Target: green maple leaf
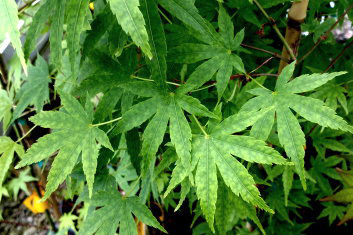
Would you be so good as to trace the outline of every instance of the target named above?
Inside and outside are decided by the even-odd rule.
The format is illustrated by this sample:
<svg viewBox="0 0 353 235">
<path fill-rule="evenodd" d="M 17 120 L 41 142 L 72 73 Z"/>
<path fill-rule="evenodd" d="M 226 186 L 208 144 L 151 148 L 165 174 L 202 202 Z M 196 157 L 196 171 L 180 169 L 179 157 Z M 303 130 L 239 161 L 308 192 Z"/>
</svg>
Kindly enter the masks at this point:
<svg viewBox="0 0 353 235">
<path fill-rule="evenodd" d="M 156 153 L 160 144 L 161 144 L 169 122 L 170 138 L 176 149 L 177 154 L 181 160 L 184 166 L 189 167 L 191 160 L 191 142 L 191 130 L 188 122 L 184 114 L 184 110 L 192 114 L 199 116 L 205 116 L 213 118 L 217 117 L 212 113 L 196 99 L 178 92 L 178 89 L 174 94 L 173 92 L 166 94 L 155 88 L 157 92 L 153 94 L 143 93 L 144 89 L 135 90 L 134 84 L 129 84 L 129 86 L 125 86 L 124 88 L 137 94 L 150 96 L 153 95 L 152 97 L 133 106 L 126 112 L 122 115 L 122 119 L 117 125 L 114 130 L 114 133 L 122 133 L 140 125 L 148 119 L 152 117 L 143 134 L 142 155 L 146 157 L 146 161 L 150 160 Z"/>
<path fill-rule="evenodd" d="M 27 67 L 22 48 L 20 38 L 20 33 L 18 27 L 18 21 L 19 23 L 17 5 L 15 1 L 11 0 L 0 0 L 0 19 L 2 19 L 2 21 L 0 31 L 0 38 L 5 38 L 5 35 L 8 33 L 12 44 L 14 48 L 24 70 L 25 74 L 27 74 Z"/>
<path fill-rule="evenodd" d="M 216 85 L 219 99 L 221 98 L 228 84 L 230 76 L 232 75 L 233 69 L 241 73 L 245 73 L 244 65 L 240 57 L 232 52 L 238 49 L 244 37 L 244 30 L 242 30 L 234 36 L 234 26 L 231 19 L 222 6 L 220 6 L 218 21 L 220 31 L 218 35 L 216 32 L 217 41 L 211 41 L 207 38 L 199 37 L 197 38 L 204 43 L 203 44 L 191 43 L 186 43 L 171 49 L 168 53 L 169 59 L 171 62 L 180 63 L 186 63 L 188 64 L 206 60 L 204 63 L 200 64 L 190 76 L 185 85 L 180 88 L 185 92 L 188 92 L 200 86 L 211 79 L 216 74 Z M 211 30 L 215 32 L 211 25 Z"/>
<path fill-rule="evenodd" d="M 331 202 L 323 205 L 325 205 L 325 207 L 320 214 L 317 219 L 324 218 L 324 217 L 328 217 L 329 221 L 330 226 L 334 220 L 343 218 L 344 214 L 344 213 L 346 209 L 344 206 L 339 206 L 335 205 Z"/>
<path fill-rule="evenodd" d="M 253 179 L 244 166 L 235 158 L 232 155 L 239 157 L 247 161 L 265 164 L 286 164 L 287 162 L 278 152 L 271 148 L 266 146 L 264 142 L 248 136 L 240 136 L 232 135 L 233 133 L 242 131 L 253 124 L 267 112 L 272 110 L 267 108 L 267 110 L 236 114 L 229 117 L 219 124 L 212 128 L 209 133 L 202 136 L 197 136 L 192 139 L 192 161 L 191 165 L 188 169 L 178 161 L 172 174 L 172 178 L 166 191 L 165 196 L 178 184 L 191 173 L 196 166 L 195 184 L 197 189 L 197 195 L 200 200 L 201 208 L 211 229 L 214 230 L 213 223 L 216 208 L 218 180 L 217 179 L 217 168 L 225 183 L 235 195 L 240 196 L 246 201 L 270 212 L 273 212 L 262 199 Z"/>
<path fill-rule="evenodd" d="M 83 166 L 83 170 L 86 177 L 90 196 L 92 193 L 93 184 L 97 166 L 98 151 L 100 146 L 95 141 L 112 150 L 109 140 L 105 133 L 97 127 L 92 125 L 93 116 L 89 107 L 86 111 L 75 98 L 64 93 L 60 94 L 63 109 L 59 111 L 44 111 L 30 118 L 32 122 L 41 127 L 53 129 L 53 133 L 41 137 L 38 142 L 32 145 L 23 158 L 18 164 L 16 168 L 38 162 L 48 157 L 59 149 L 58 155 L 56 156 L 49 173 L 44 198 L 48 198 L 72 171 L 81 153 L 81 159 Z"/>
<path fill-rule="evenodd" d="M 82 227 L 78 233 L 87 235 L 94 234 L 106 234 L 104 235 L 116 234 L 117 227 L 119 227 L 119 234 L 124 235 L 137 235 L 137 230 L 135 221 L 132 215 L 133 213 L 137 218 L 137 219 L 148 225 L 158 229 L 166 233 L 165 229 L 163 228 L 153 216 L 149 209 L 145 205 L 141 203 L 139 197 L 122 197 L 119 192 L 99 192 L 94 196 L 90 202 L 90 205 L 100 208 L 89 214 L 86 218 Z"/>
<path fill-rule="evenodd" d="M 28 196 L 30 194 L 27 187 L 27 183 L 30 182 L 37 181 L 37 179 L 30 175 L 30 168 L 24 169 L 26 170 L 21 171 L 18 177 L 13 179 L 10 181 L 8 186 L 9 188 L 13 193 L 15 200 L 17 200 L 17 197 L 20 190 L 24 191 Z"/>
<path fill-rule="evenodd" d="M 251 131 L 251 135 L 257 138 L 265 140 L 267 139 L 274 123 L 275 114 L 277 118 L 277 127 L 279 140 L 288 156 L 294 162 L 296 170 L 300 177 L 304 188 L 306 188 L 304 164 L 304 156 L 305 136 L 296 117 L 294 115 L 291 110 L 292 109 L 298 114 L 307 120 L 318 124 L 324 127 L 328 127 L 345 131 L 352 131 L 352 129 L 343 118 L 336 115 L 335 111 L 328 107 L 320 100 L 296 94 L 311 91 L 336 77 L 346 72 L 338 72 L 326 74 L 319 74 L 303 75 L 290 81 L 294 71 L 295 61 L 284 69 L 278 78 L 274 92 L 264 88 L 258 88 L 248 91 L 256 96 L 248 101 L 241 109 L 242 112 L 252 111 L 274 106 L 273 110 L 265 115 L 255 123 Z"/>
<path fill-rule="evenodd" d="M 34 105 L 37 111 L 42 110 L 44 103 L 49 100 L 49 88 L 48 86 L 50 82 L 49 73 L 49 69 L 47 64 L 45 60 L 40 56 L 38 56 L 35 66 L 29 66 L 28 71 L 28 76 L 25 82 L 21 87 L 15 99 L 19 101 L 14 111 L 13 116 L 13 120 L 18 118 L 28 105 Z"/>
<path fill-rule="evenodd" d="M 5 176 L 13 160 L 14 155 L 15 151 L 21 158 L 23 156 L 24 152 L 22 145 L 20 145 L 15 142 L 10 138 L 5 136 L 1 136 L 0 139 L 0 189 L 2 186 L 2 184 L 5 178 Z"/>
<path fill-rule="evenodd" d="M 167 77 L 166 72 L 167 67 L 165 58 L 166 54 L 166 46 L 164 30 L 158 29 L 161 24 L 161 20 L 159 16 L 157 6 L 154 1 L 142 1 L 142 10 L 145 14 L 147 19 L 146 21 L 148 32 L 152 41 L 151 45 L 153 57 L 151 61 L 148 61 L 153 79 L 155 80 L 157 84 L 136 81 L 123 83 L 118 86 L 141 97 L 146 97 L 147 99 L 131 107 L 127 112 L 123 113 L 122 118 L 114 130 L 115 133 L 120 133 L 128 131 L 140 125 L 148 119 L 152 117 L 145 130 L 142 137 L 143 141 L 141 153 L 145 156 L 144 161 L 145 168 L 149 167 L 149 163 L 156 153 L 160 144 L 161 144 L 169 122 L 170 138 L 183 165 L 189 168 L 191 159 L 191 142 L 191 130 L 188 122 L 184 114 L 184 110 L 194 115 L 215 118 L 217 117 L 212 113 L 196 99 L 180 91 L 181 87 L 174 92 L 170 92 L 166 84 Z M 161 51 L 158 46 L 162 47 Z"/>
<path fill-rule="evenodd" d="M 247 170 L 233 155 L 249 162 L 253 162 L 265 164 L 286 164 L 287 162 L 277 151 L 267 146 L 263 141 L 247 136 L 242 136 L 232 135 L 233 133 L 242 131 L 253 123 L 265 113 L 261 112 L 250 112 L 246 114 L 242 113 L 233 115 L 227 118 L 222 122 L 211 130 L 209 134 L 193 138 L 192 145 L 192 155 L 197 163 L 196 175 L 195 176 L 196 192 L 200 202 L 201 208 L 211 229 L 214 230 L 213 225 L 214 216 L 216 208 L 218 180 L 217 179 L 217 168 L 225 183 L 235 195 L 240 196 L 246 201 L 263 209 L 269 212 L 273 212 L 261 197 L 254 180 Z"/>
<path fill-rule="evenodd" d="M 4 120 L 4 124 L 3 129 L 5 130 L 11 118 L 12 101 L 9 97 L 6 91 L 1 89 L 0 92 L 0 121 Z"/>
<path fill-rule="evenodd" d="M 334 82 L 329 82 L 316 91 L 311 95 L 312 97 L 320 99 L 324 101 L 327 106 L 335 110 L 337 109 L 339 103 L 344 110 L 347 115 L 348 113 L 347 101 L 345 93 L 347 93 L 347 90 L 343 87 L 337 84 L 332 83 Z"/>
<path fill-rule="evenodd" d="M 119 23 L 125 32 L 130 35 L 132 39 L 143 51 L 151 60 L 152 57 L 151 49 L 148 41 L 148 35 L 147 31 L 145 27 L 145 21 L 141 12 L 139 8 L 139 0 L 108 0 L 112 11 L 115 15 Z"/>
<path fill-rule="evenodd" d="M 332 194 L 333 192 L 328 177 L 333 179 L 340 180 L 339 176 L 333 167 L 337 165 L 341 162 L 342 162 L 342 159 L 334 156 L 323 159 L 323 158 L 319 157 L 315 157 L 317 158 L 312 157 L 310 160 L 312 167 L 309 172 L 310 172 L 310 175 L 314 178 L 318 185 L 321 190 L 318 194 L 318 197 L 326 196 Z"/>
<path fill-rule="evenodd" d="M 326 129 L 323 131 L 317 129 L 311 133 L 310 136 L 313 142 L 313 145 L 318 153 L 320 157 L 324 158 L 327 149 L 339 152 L 348 153 L 352 153 L 353 151 L 347 147 L 347 145 L 336 139 L 342 137 L 344 133 L 345 132 L 339 131 Z"/>
<path fill-rule="evenodd" d="M 73 222 L 79 218 L 77 216 L 70 213 L 69 214 L 65 213 L 60 217 L 60 221 L 59 230 L 57 233 L 57 235 L 63 235 L 68 234 L 69 229 L 71 229 L 76 232 L 75 226 L 75 222 Z"/>
</svg>

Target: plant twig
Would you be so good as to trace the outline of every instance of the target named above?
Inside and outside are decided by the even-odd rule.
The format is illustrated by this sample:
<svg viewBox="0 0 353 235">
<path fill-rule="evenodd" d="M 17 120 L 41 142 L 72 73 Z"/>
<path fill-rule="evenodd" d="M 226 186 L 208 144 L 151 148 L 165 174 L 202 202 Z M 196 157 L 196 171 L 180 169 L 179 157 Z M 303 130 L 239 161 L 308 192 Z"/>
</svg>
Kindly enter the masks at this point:
<svg viewBox="0 0 353 235">
<path fill-rule="evenodd" d="M 287 58 L 283 57 L 278 53 L 270 51 L 260 48 L 256 47 L 246 44 L 242 43 L 241 46 L 252 49 L 260 51 L 271 55 L 277 58 L 281 59 L 285 61 L 290 62 Z"/>
<path fill-rule="evenodd" d="M 324 73 L 328 71 L 337 61 L 339 58 L 343 56 L 343 55 L 346 51 L 348 49 L 353 45 L 353 40 L 348 44 L 347 44 L 339 54 L 333 59 L 329 65 L 324 71 Z"/>
<path fill-rule="evenodd" d="M 351 4 L 344 12 L 336 21 L 325 33 L 325 34 L 321 36 L 311 49 L 299 59 L 298 58 L 297 64 L 298 64 L 308 57 L 316 48 L 320 43 L 328 37 L 330 32 L 334 29 L 339 22 L 344 19 L 345 15 L 353 8 L 353 4 Z"/>
<path fill-rule="evenodd" d="M 267 14 L 267 13 L 261 5 L 257 0 L 252 0 L 262 13 L 267 19 L 278 36 L 280 40 L 281 40 L 288 52 L 292 60 L 296 60 L 296 58 L 293 51 L 287 42 L 284 37 L 281 33 L 275 22 L 275 20 Z"/>
</svg>

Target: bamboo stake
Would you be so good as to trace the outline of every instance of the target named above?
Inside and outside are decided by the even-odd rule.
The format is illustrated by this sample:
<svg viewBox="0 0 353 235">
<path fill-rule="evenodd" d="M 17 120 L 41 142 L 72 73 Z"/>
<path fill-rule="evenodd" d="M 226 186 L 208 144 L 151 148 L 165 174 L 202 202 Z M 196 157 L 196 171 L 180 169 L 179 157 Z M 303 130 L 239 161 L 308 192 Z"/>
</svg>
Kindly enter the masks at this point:
<svg viewBox="0 0 353 235">
<path fill-rule="evenodd" d="M 289 11 L 288 14 L 287 28 L 286 29 L 285 39 L 291 48 L 296 57 L 297 56 L 301 35 L 301 25 L 304 21 L 306 17 L 307 9 L 309 0 L 303 0 L 299 2 L 293 2 L 292 6 Z M 282 52 L 282 57 L 283 57 L 289 60 L 291 59 L 291 55 L 285 47 L 283 47 Z M 281 72 L 284 67 L 288 64 L 288 62 L 284 60 L 280 60 L 279 70 L 279 74 Z"/>
</svg>

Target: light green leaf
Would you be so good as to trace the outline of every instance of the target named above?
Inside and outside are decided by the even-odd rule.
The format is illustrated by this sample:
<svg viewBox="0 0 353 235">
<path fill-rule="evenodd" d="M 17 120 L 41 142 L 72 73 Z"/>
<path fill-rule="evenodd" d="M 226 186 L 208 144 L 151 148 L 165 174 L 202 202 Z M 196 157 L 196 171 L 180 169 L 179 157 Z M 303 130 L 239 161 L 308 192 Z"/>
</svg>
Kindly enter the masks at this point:
<svg viewBox="0 0 353 235">
<path fill-rule="evenodd" d="M 304 189 L 306 189 L 305 176 L 304 163 L 304 159 L 305 151 L 304 153 L 305 140 L 305 136 L 297 120 L 293 114 L 288 107 L 280 106 L 276 106 L 277 116 L 277 125 L 279 141 L 284 148 L 287 154 L 291 159 L 294 163 L 297 171 L 301 179 Z"/>
<path fill-rule="evenodd" d="M 233 55 L 228 54 L 224 56 L 222 56 L 222 63 L 220 67 L 216 76 L 216 82 L 217 80 L 216 87 L 217 87 L 218 99 L 219 99 L 219 101 L 223 94 L 226 89 L 233 71 L 232 56 Z"/>
<path fill-rule="evenodd" d="M 273 127 L 274 122 L 275 110 L 275 109 L 270 110 L 270 111 L 265 113 L 261 118 L 256 121 L 252 128 L 250 132 L 250 135 L 258 139 L 265 141 L 267 140 Z"/>
<path fill-rule="evenodd" d="M 211 112 L 203 105 L 201 103 L 198 99 L 191 97 L 193 96 L 189 96 L 182 94 L 176 94 L 176 98 L 175 98 L 178 105 L 191 114 L 193 114 L 197 116 L 203 116 L 217 119 L 217 116 Z"/>
<path fill-rule="evenodd" d="M 201 208 L 212 231 L 214 232 L 214 228 L 213 224 L 216 207 L 218 182 L 217 179 L 217 172 L 215 159 L 218 157 L 216 151 L 211 144 L 209 140 L 202 138 L 198 138 L 193 141 L 193 147 L 195 155 L 203 155 L 201 156 L 197 156 L 199 160 L 196 172 L 195 181 L 197 188 L 196 194 L 200 201 Z"/>
<path fill-rule="evenodd" d="M 278 90 L 287 92 L 292 93 L 301 93 L 310 91 L 315 89 L 316 88 L 321 86 L 336 77 L 348 73 L 346 72 L 333 72 L 335 73 L 314 74 L 307 74 L 300 76 L 296 78 L 292 81 L 286 84 Z"/>
<path fill-rule="evenodd" d="M 17 55 L 20 60 L 21 64 L 26 75 L 27 75 L 27 67 L 26 62 L 24 58 L 24 54 L 22 50 L 22 47 L 20 39 L 20 33 L 18 27 L 18 22 L 19 24 L 17 5 L 15 1 L 11 0 L 0 0 L 0 18 L 2 21 L 0 31 L 0 38 L 5 38 L 6 34 L 8 33 L 10 39 L 13 46 L 16 51 Z"/>
<path fill-rule="evenodd" d="M 294 95 L 283 95 L 282 99 L 286 101 L 288 105 L 300 115 L 306 119 L 310 121 L 318 124 L 324 127 L 329 127 L 333 129 L 339 129 L 344 131 L 348 131 L 350 130 L 349 126 L 345 120 L 337 115 L 335 111 L 328 107 L 321 101 L 310 97 L 306 97 L 293 94 Z"/>
<path fill-rule="evenodd" d="M 175 16 L 185 24 L 192 28 L 199 33 L 204 37 L 206 42 L 212 44 L 216 44 L 220 41 L 219 37 L 213 27 L 204 19 L 198 14 L 198 10 L 194 5 L 192 1 L 178 0 L 159 0 L 158 2 L 168 11 Z"/>
<path fill-rule="evenodd" d="M 95 234 L 114 235 L 120 222 L 120 234 L 137 234 L 137 229 L 136 224 L 132 215 L 133 214 L 141 221 L 147 225 L 154 227 L 166 233 L 165 229 L 163 228 L 153 216 L 150 210 L 136 197 L 123 198 L 118 192 L 99 192 L 93 196 L 91 203 L 96 206 L 100 207 L 99 209 L 95 210 L 87 216 L 79 233 L 87 235 Z"/>
<path fill-rule="evenodd" d="M 11 117 L 12 102 L 11 100 L 8 96 L 7 92 L 4 90 L 0 89 L 0 121 L 4 120 L 3 121 L 3 129 L 5 130 Z"/>
<path fill-rule="evenodd" d="M 32 23 L 31 23 L 26 35 L 26 40 L 24 46 L 24 54 L 26 59 L 28 59 L 32 51 L 35 49 L 37 40 L 44 28 L 49 17 L 51 12 L 50 9 L 50 5 L 49 1 L 45 1 L 40 7 L 32 19 Z"/>
<path fill-rule="evenodd" d="M 108 148 L 112 149 L 108 139 L 104 133 L 96 127 L 92 126 L 92 118 L 76 99 L 62 92 L 60 95 L 64 111 L 45 111 L 33 116 L 30 120 L 37 125 L 47 128 L 52 128 L 54 132 L 39 139 L 27 152 L 23 158 L 15 168 L 19 168 L 42 160 L 48 157 L 56 151 L 59 150 L 58 154 L 55 158 L 48 176 L 48 181 L 44 198 L 47 199 L 66 178 L 69 173 L 71 173 L 82 151 L 82 160 L 83 168 L 88 184 L 90 196 L 93 188 L 94 176 L 96 170 L 99 145 L 97 145 L 96 141 Z"/>
<path fill-rule="evenodd" d="M 282 175 L 282 179 L 283 183 L 284 193 L 285 205 L 288 206 L 288 198 L 290 191 L 292 187 L 293 181 L 294 180 L 292 167 L 290 166 L 285 166 L 284 171 Z"/>
<path fill-rule="evenodd" d="M 69 55 L 73 76 L 77 76 L 76 65 L 75 67 L 77 54 L 80 48 L 80 36 L 84 29 L 84 22 L 85 18 L 88 8 L 89 0 L 71 0 L 68 2 L 67 9 L 67 46 L 69 51 Z M 60 27 L 60 25 L 57 26 Z"/>
<path fill-rule="evenodd" d="M 40 56 L 38 56 L 35 66 L 30 66 L 28 69 L 28 76 L 25 83 L 24 83 L 16 96 L 16 100 L 19 101 L 13 114 L 13 120 L 17 119 L 22 113 L 28 105 L 34 105 L 37 111 L 42 110 L 44 103 L 49 100 L 49 85 L 50 81 L 49 76 L 49 69 L 47 64 L 45 60 Z"/>
<path fill-rule="evenodd" d="M 227 48 L 229 49 L 232 47 L 234 34 L 234 26 L 232 21 L 230 17 L 227 13 L 223 6 L 220 3 L 218 19 L 219 32 L 223 39 Z"/>
<path fill-rule="evenodd" d="M 187 168 L 190 164 L 191 158 L 190 151 L 191 153 L 191 145 L 190 141 L 192 136 L 191 131 L 189 124 L 184 115 L 183 111 L 179 105 L 177 104 L 176 97 L 171 97 L 169 108 L 170 124 L 169 129 L 170 127 L 170 136 L 171 140 L 175 147 L 177 154 L 181 160 L 182 164 Z"/>
<path fill-rule="evenodd" d="M 185 63 L 189 64 L 191 63 L 195 63 L 199 61 L 212 58 L 227 53 L 226 49 L 218 46 L 202 44 L 190 43 L 186 43 L 179 46 L 172 48 L 168 51 L 168 57 L 170 62 L 179 63 Z"/>
<path fill-rule="evenodd" d="M 159 109 L 155 115 L 148 124 L 143 134 L 143 142 L 142 146 L 141 153 L 144 159 L 145 165 L 145 167 L 148 167 L 150 162 L 155 156 L 162 141 L 167 128 L 169 117 L 168 112 L 167 112 L 162 108 L 160 109 Z"/>
<path fill-rule="evenodd" d="M 0 189 L 2 186 L 3 181 L 4 183 L 5 176 L 13 160 L 14 155 L 15 151 L 21 158 L 23 156 L 24 152 L 22 145 L 20 145 L 13 141 L 8 137 L 4 136 L 1 136 L 0 139 Z"/>
<path fill-rule="evenodd" d="M 283 89 L 283 88 L 288 82 L 291 78 L 294 72 L 296 61 L 293 62 L 285 67 L 282 71 L 278 78 L 276 83 L 276 87 L 275 90 L 279 90 Z"/>
<path fill-rule="evenodd" d="M 157 103 L 156 98 L 151 98 L 149 99 L 141 102 L 131 107 L 128 111 L 123 114 L 122 119 L 117 125 L 115 129 L 115 133 L 122 133 L 140 125 L 153 115 L 156 112 L 157 108 L 156 101 Z"/>
<path fill-rule="evenodd" d="M 220 56 L 216 56 L 205 62 L 196 68 L 192 74 L 190 76 L 186 83 L 178 88 L 178 92 L 181 93 L 186 93 L 194 89 L 199 87 L 206 82 L 210 80 L 217 71 L 219 67 L 221 64 L 221 58 Z"/>
<path fill-rule="evenodd" d="M 259 119 L 267 112 L 271 111 L 274 108 L 272 107 L 264 109 L 258 111 L 240 112 L 231 116 L 230 116 L 224 120 L 217 126 L 212 130 L 212 134 L 221 135 L 225 135 L 230 134 L 241 131 L 252 125 Z"/>
<path fill-rule="evenodd" d="M 122 27 L 125 32 L 130 35 L 132 39 L 136 44 L 137 46 L 141 47 L 142 50 L 151 60 L 153 56 L 150 46 L 148 42 L 149 41 L 148 34 L 145 27 L 145 21 L 141 12 L 139 8 L 139 0 L 109 0 L 110 6 L 112 11 L 115 15 L 119 23 Z"/>
<path fill-rule="evenodd" d="M 145 18 L 147 31 L 150 41 L 152 56 L 153 56 L 152 60 L 148 62 L 151 68 L 152 79 L 156 80 L 159 85 L 163 90 L 167 90 L 166 82 L 167 78 L 166 74 L 167 68 L 166 60 L 167 48 L 166 40 L 163 25 L 158 12 L 158 7 L 155 0 L 141 0 L 141 9 L 143 13 Z"/>
<path fill-rule="evenodd" d="M 50 42 L 50 63 L 56 66 L 56 68 L 60 68 L 61 67 L 62 57 L 62 40 L 63 34 L 64 18 L 65 14 L 66 0 L 61 0 L 59 1 L 51 1 L 52 5 L 51 4 L 52 18 L 53 19 L 50 29 L 50 34 L 49 38 Z"/>
</svg>

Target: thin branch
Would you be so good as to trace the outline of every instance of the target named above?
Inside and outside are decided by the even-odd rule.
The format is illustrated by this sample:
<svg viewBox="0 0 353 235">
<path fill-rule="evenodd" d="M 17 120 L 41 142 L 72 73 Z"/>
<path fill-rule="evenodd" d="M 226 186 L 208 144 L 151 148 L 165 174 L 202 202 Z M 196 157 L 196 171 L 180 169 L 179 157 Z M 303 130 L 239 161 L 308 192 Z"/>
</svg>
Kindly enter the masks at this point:
<svg viewBox="0 0 353 235">
<path fill-rule="evenodd" d="M 291 62 L 288 59 L 283 57 L 278 53 L 270 51 L 260 48 L 256 47 L 246 44 L 242 43 L 241 46 L 252 49 L 260 51 L 271 55 L 275 57 L 283 60 L 287 62 Z"/>
<path fill-rule="evenodd" d="M 351 4 L 345 11 L 336 21 L 329 29 L 329 30 L 325 32 L 325 34 L 321 36 L 311 49 L 304 55 L 299 59 L 298 58 L 297 64 L 298 64 L 308 57 L 316 48 L 321 42 L 321 41 L 326 40 L 329 35 L 329 34 L 336 26 L 340 21 L 344 19 L 345 15 L 353 8 L 353 4 Z"/>
<path fill-rule="evenodd" d="M 287 42 L 284 37 L 281 33 L 275 22 L 275 20 L 267 14 L 267 13 L 261 5 L 257 0 L 253 0 L 253 1 L 255 4 L 267 19 L 278 36 L 280 40 L 281 40 L 288 52 L 292 60 L 296 60 L 296 58 L 293 51 Z"/>
<path fill-rule="evenodd" d="M 324 73 L 328 71 L 338 60 L 341 56 L 342 57 L 346 50 L 350 48 L 353 44 L 353 40 L 348 44 L 343 48 L 343 49 L 332 61 L 329 65 L 324 71 Z"/>
</svg>

